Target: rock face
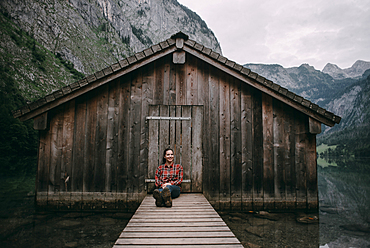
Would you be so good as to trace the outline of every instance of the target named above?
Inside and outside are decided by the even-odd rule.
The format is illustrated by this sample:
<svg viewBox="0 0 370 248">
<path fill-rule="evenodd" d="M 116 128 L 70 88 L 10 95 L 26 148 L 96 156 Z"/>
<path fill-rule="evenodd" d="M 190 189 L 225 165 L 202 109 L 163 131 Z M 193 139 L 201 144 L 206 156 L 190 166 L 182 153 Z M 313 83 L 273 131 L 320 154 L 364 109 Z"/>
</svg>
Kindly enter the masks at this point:
<svg viewBox="0 0 370 248">
<path fill-rule="evenodd" d="M 329 63 L 322 71 L 317 70 L 313 67 L 307 64 L 303 64 L 299 67 L 285 68 L 279 65 L 249 64 L 244 65 L 244 66 L 286 88 L 297 94 L 302 96 L 328 110 L 342 117 L 341 123 L 333 128 L 324 126 L 322 130 L 322 137 L 332 135 L 336 132 L 349 132 L 348 137 L 358 137 L 356 138 L 366 137 L 369 132 L 370 115 L 370 111 L 368 107 L 370 104 L 370 88 L 370 70 L 365 70 L 370 67 L 370 62 L 361 61 L 359 60 L 350 68 L 342 70 L 338 66 Z M 356 130 L 358 134 L 350 133 L 348 129 Z"/>
<path fill-rule="evenodd" d="M 308 99 L 313 102 L 318 104 L 328 98 L 328 94 L 333 92 L 325 89 L 331 89 L 337 87 L 337 86 L 332 77 L 322 72 L 307 64 L 303 64 L 299 67 L 285 68 L 279 65 L 248 64 L 245 64 L 244 66 L 259 74 L 292 91 L 297 94 Z"/>
<path fill-rule="evenodd" d="M 4 22 L 11 26 L 13 31 L 2 33 L 2 40 L 7 39 L 12 42 L 9 38 L 13 33 L 20 38 L 18 33 L 22 31 L 35 41 L 35 47 L 50 55 L 45 55 L 47 60 L 57 55 L 59 60 L 71 63 L 73 68 L 86 75 L 102 69 L 134 53 L 166 39 L 179 31 L 186 33 L 192 39 L 221 54 L 220 45 L 212 31 L 208 28 L 206 24 L 198 15 L 174 0 L 94 0 L 90 1 L 74 0 L 59 1 L 55 0 L 48 1 L 44 0 L 1 0 L 0 6 Z M 13 76 L 21 79 L 24 83 L 21 87 L 27 88 L 26 84 L 31 82 L 37 84 L 40 79 L 49 80 L 50 70 L 48 64 L 43 64 L 45 71 L 33 67 L 34 75 L 32 80 L 31 71 Z M 5 55 L 8 51 L 0 51 L 1 60 L 5 63 L 15 64 L 14 60 L 10 62 L 12 56 Z M 24 46 L 17 44 L 12 48 L 20 50 L 25 50 Z M 70 83 L 75 80 L 64 80 Z"/>
<path fill-rule="evenodd" d="M 351 67 L 346 69 L 342 69 L 336 65 L 334 64 L 329 63 L 323 68 L 322 72 L 326 73 L 333 77 L 334 79 L 355 78 L 360 78 L 366 70 L 370 69 L 370 62 L 363 61 L 361 60 L 357 60 Z"/>
<path fill-rule="evenodd" d="M 340 136 L 344 137 L 351 132 L 352 138 L 356 138 L 358 142 L 367 143 L 369 142 L 368 138 L 370 134 L 370 108 L 369 110 L 370 102 L 370 70 L 368 70 L 363 74 L 363 78 L 359 80 L 338 92 L 337 91 L 336 97 L 332 98 L 325 106 L 329 111 L 334 112 L 343 117 L 342 120 L 338 127 L 332 129 L 327 127 L 326 126 L 323 130 L 324 135 L 330 131 L 340 131 L 345 132 Z"/>
</svg>

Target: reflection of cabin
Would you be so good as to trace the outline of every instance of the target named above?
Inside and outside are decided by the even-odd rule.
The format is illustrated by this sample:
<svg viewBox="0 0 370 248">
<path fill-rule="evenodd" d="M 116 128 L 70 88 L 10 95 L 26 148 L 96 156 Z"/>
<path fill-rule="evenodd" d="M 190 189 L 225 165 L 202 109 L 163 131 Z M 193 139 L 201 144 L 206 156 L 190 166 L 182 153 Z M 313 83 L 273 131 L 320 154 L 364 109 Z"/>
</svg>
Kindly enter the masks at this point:
<svg viewBox="0 0 370 248">
<path fill-rule="evenodd" d="M 202 192 L 216 209 L 252 210 L 269 209 L 273 210 L 316 209 L 318 205 L 316 159 L 316 134 L 321 133 L 321 123 L 331 126 L 340 121 L 339 117 L 201 45 L 189 39 L 181 32 L 166 40 L 51 94 L 14 112 L 14 116 L 24 121 L 33 118 L 35 129 L 39 130 L 39 143 L 36 197 L 38 207 L 65 209 L 135 209 L 153 185 L 149 180 L 154 178 L 154 171 L 162 157 L 162 151 L 169 146 L 174 148 L 176 161 L 184 166 L 183 192 Z"/>
</svg>

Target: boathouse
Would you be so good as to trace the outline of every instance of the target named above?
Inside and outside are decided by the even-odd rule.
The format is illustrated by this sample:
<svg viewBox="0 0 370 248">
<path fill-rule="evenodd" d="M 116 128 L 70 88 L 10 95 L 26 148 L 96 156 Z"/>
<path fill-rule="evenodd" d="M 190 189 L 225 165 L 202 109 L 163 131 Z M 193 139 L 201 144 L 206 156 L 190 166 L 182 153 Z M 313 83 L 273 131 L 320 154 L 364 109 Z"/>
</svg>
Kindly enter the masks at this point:
<svg viewBox="0 0 370 248">
<path fill-rule="evenodd" d="M 137 208 L 146 195 L 152 191 L 155 170 L 162 158 L 162 151 L 169 146 L 174 149 L 176 162 L 184 166 L 183 192 L 203 193 L 215 209 L 244 211 L 257 210 L 314 210 L 318 208 L 318 195 L 316 153 L 316 135 L 321 132 L 321 125 L 334 126 L 341 118 L 330 112 L 192 40 L 180 32 L 168 39 L 54 92 L 13 112 L 14 117 L 24 121 L 34 118 L 34 128 L 39 131 L 38 161 L 36 187 L 36 203 L 39 208 L 66 210 L 118 210 L 131 211 Z"/>
</svg>

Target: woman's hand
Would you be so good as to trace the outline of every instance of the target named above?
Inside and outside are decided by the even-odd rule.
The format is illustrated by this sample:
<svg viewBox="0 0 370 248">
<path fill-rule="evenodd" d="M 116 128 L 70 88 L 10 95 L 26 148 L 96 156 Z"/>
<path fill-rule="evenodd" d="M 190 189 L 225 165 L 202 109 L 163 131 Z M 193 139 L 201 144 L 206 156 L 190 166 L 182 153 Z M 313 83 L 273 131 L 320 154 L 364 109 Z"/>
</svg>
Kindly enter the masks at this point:
<svg viewBox="0 0 370 248">
<path fill-rule="evenodd" d="M 164 188 L 169 185 L 171 185 L 171 183 L 164 183 L 166 184 L 162 184 L 162 188 Z"/>
</svg>

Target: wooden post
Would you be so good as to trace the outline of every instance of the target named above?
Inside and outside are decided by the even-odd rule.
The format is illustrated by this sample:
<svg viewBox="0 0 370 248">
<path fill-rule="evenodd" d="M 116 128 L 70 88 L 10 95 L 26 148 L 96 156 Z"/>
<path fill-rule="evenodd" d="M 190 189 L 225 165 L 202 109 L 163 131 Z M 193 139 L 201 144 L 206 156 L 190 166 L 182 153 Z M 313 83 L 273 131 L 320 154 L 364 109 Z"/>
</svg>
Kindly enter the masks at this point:
<svg viewBox="0 0 370 248">
<path fill-rule="evenodd" d="M 321 133 L 321 122 L 318 121 L 310 117 L 309 118 L 309 133 L 313 134 L 317 134 Z"/>
<path fill-rule="evenodd" d="M 48 129 L 48 112 L 46 112 L 34 118 L 33 128 L 36 130 L 44 130 Z"/>
<path fill-rule="evenodd" d="M 173 53 L 173 63 L 176 64 L 185 64 L 186 60 L 186 52 L 184 51 L 177 51 Z"/>
</svg>

